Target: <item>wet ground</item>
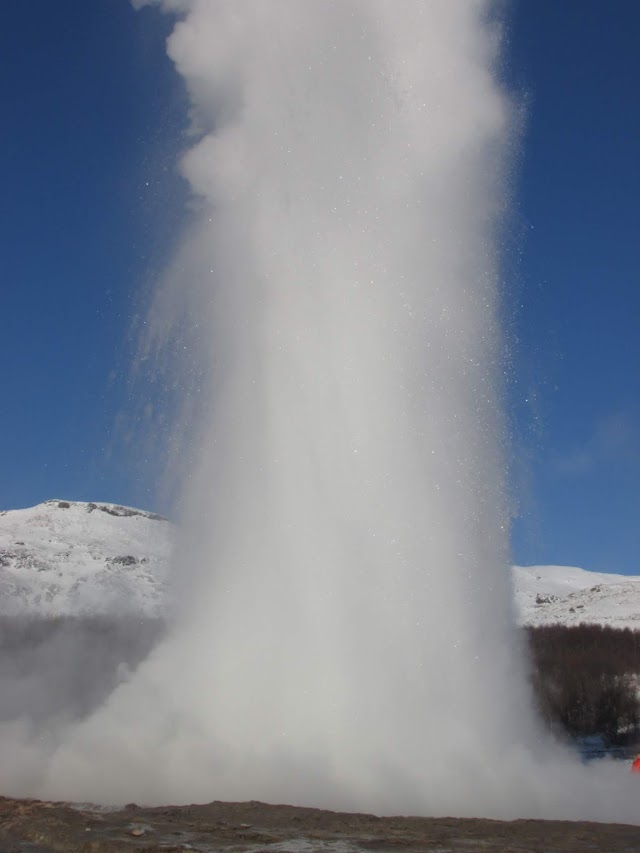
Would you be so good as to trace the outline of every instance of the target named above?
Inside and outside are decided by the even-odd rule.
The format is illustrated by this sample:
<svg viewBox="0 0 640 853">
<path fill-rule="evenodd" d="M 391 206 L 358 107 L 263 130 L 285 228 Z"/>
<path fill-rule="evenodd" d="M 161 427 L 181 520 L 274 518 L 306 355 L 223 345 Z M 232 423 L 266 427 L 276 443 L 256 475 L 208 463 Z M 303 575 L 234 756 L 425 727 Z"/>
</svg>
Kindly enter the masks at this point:
<svg viewBox="0 0 640 853">
<path fill-rule="evenodd" d="M 506 822 L 481 819 L 438 818 L 380 818 L 369 815 L 338 813 L 314 809 L 268 805 L 257 802 L 228 803 L 175 807 L 140 808 L 132 804 L 121 810 L 108 810 L 92 806 L 0 798 L 0 853 L 112 853 L 174 851 L 246 853 L 389 853 L 486 853 L 490 851 L 511 851 L 519 853 L 594 853 L 640 853 L 640 827 L 614 824 L 523 820 Z"/>
</svg>

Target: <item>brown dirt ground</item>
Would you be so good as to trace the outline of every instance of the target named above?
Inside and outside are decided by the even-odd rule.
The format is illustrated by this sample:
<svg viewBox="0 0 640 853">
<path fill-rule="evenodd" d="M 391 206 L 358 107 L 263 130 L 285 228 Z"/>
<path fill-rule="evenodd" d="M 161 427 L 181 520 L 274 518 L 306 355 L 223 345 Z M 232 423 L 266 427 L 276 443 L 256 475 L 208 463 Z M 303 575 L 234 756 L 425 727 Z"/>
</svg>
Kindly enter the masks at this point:
<svg viewBox="0 0 640 853">
<path fill-rule="evenodd" d="M 640 853 L 640 827 L 599 823 L 520 820 L 506 822 L 482 819 L 393 817 L 380 818 L 363 814 L 348 814 L 282 805 L 274 806 L 256 802 L 142 808 L 132 804 L 120 810 L 108 810 L 93 806 L 0 798 L 0 853 L 108 853 L 185 851 L 243 853 L 387 853 L 477 853 L 491 851 L 511 851 L 519 853 L 578 853 L 600 850 L 604 853 Z"/>
</svg>

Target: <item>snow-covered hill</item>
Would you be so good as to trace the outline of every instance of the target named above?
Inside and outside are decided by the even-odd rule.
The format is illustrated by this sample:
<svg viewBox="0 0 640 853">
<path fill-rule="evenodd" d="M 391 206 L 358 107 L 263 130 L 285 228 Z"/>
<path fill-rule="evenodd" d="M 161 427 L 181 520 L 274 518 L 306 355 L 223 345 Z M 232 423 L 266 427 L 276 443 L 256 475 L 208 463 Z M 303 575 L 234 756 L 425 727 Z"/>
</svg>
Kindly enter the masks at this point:
<svg viewBox="0 0 640 853">
<path fill-rule="evenodd" d="M 593 572 L 574 567 L 556 566 L 539 566 L 521 567 L 515 566 L 513 570 L 516 608 L 520 623 L 535 625 L 558 623 L 573 625 L 583 622 L 640 629 L 640 577 Z"/>
<path fill-rule="evenodd" d="M 158 515 L 112 504 L 51 500 L 31 508 L 0 512 L 0 615 L 21 615 L 25 613 L 44 616 L 118 614 L 138 613 L 148 616 L 158 616 L 162 610 L 173 532 L 172 524 Z"/>
<path fill-rule="evenodd" d="M 118 615 L 135 614 L 152 617 L 162 615 L 175 527 L 159 515 L 112 504 L 51 500 L 31 508 L 0 512 L 0 615 Z M 589 572 L 579 568 L 556 566 L 513 567 L 516 613 L 521 624 L 577 623 L 588 622 L 640 628 L 640 577 Z"/>
</svg>

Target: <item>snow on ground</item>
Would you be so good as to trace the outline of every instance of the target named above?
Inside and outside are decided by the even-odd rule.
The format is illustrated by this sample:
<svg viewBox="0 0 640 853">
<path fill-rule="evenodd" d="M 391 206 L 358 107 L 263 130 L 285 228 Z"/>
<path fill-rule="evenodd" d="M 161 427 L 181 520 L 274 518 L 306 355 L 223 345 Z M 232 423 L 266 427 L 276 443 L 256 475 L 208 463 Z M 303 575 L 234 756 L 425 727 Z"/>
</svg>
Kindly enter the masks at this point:
<svg viewBox="0 0 640 853">
<path fill-rule="evenodd" d="M 122 615 L 159 616 L 163 612 L 175 526 L 156 514 L 112 504 L 51 500 L 31 508 L 0 512 L 0 615 Z M 520 624 L 578 623 L 588 622 L 640 629 L 640 577 L 591 572 L 575 567 L 553 566 L 513 566 L 513 577 L 516 612 Z"/>
</svg>

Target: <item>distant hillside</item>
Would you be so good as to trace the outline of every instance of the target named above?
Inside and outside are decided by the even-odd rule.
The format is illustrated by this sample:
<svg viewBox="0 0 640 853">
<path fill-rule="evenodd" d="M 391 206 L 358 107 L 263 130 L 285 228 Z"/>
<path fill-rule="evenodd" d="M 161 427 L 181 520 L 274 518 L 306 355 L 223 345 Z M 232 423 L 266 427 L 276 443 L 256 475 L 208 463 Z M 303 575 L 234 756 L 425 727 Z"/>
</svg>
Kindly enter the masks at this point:
<svg viewBox="0 0 640 853">
<path fill-rule="evenodd" d="M 174 530 L 170 522 L 158 515 L 112 504 L 51 500 L 31 508 L 0 512 L 0 614 L 17 616 L 26 613 L 43 616 L 74 615 L 100 615 L 138 613 L 154 617 L 162 613 L 169 559 Z"/>
<path fill-rule="evenodd" d="M 51 500 L 31 508 L 0 512 L 0 615 L 76 616 L 137 614 L 152 617 L 162 616 L 175 526 L 160 516 L 136 509 L 105 503 L 86 503 L 58 500 Z M 558 622 L 569 626 L 585 622 L 621 627 L 640 628 L 640 577 L 589 572 L 579 568 L 556 566 L 516 567 L 513 574 L 516 613 L 520 624 L 540 625 Z"/>
<path fill-rule="evenodd" d="M 544 625 L 559 623 L 569 626 L 584 623 L 607 625 L 613 627 L 640 629 L 640 577 L 591 572 L 579 568 L 559 566 L 543 566 L 517 567 L 513 568 L 516 608 L 520 623 L 531 625 Z"/>
</svg>

